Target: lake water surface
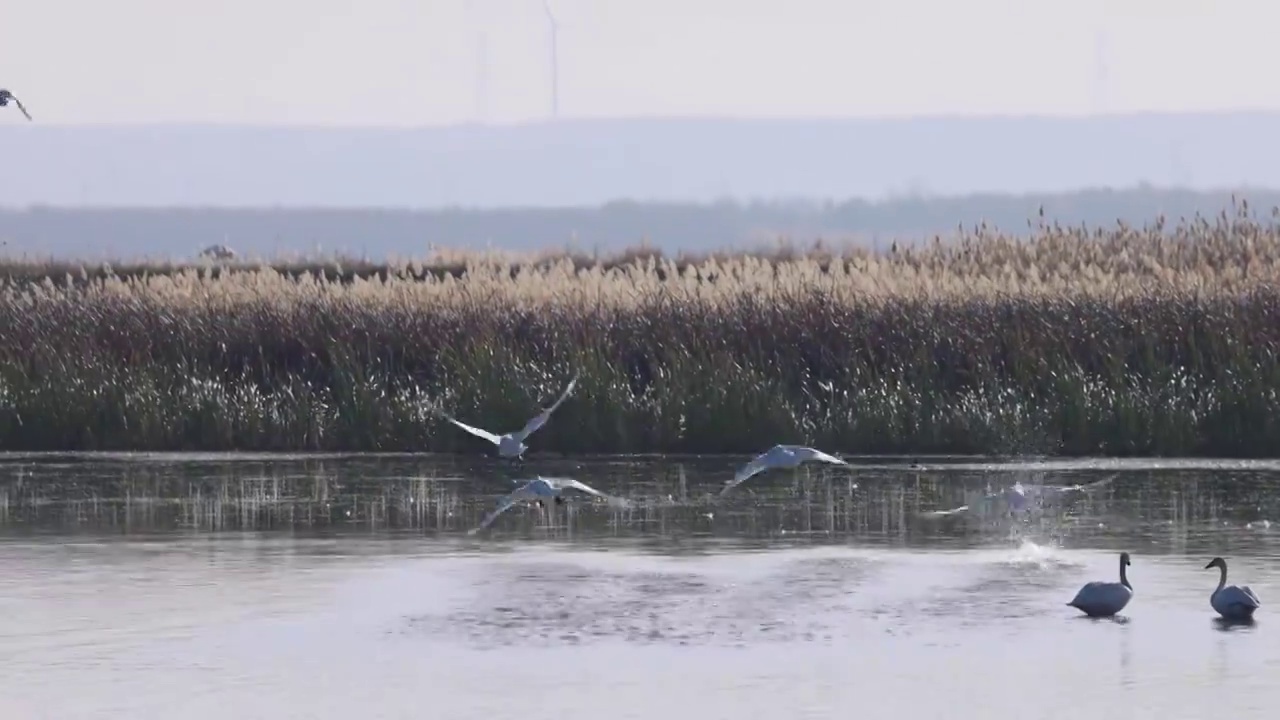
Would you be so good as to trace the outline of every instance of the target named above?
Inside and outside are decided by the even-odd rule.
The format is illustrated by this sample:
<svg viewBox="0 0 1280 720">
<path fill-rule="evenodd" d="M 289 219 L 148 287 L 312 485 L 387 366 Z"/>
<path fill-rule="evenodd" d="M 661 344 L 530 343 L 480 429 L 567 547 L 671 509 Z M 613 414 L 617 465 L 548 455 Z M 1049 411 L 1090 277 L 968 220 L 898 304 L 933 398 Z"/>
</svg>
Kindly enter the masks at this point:
<svg viewBox="0 0 1280 720">
<path fill-rule="evenodd" d="M 1095 461 L 1006 464 L 964 459 L 859 459 L 851 471 L 817 470 L 756 477 L 718 500 L 710 499 L 745 458 L 529 458 L 522 469 L 484 458 L 401 456 L 0 455 L 0 718 L 557 718 L 1021 718 L 1273 718 L 1280 701 L 1280 624 L 1267 609 L 1280 590 L 1280 463 Z M 622 512 L 577 496 L 561 508 L 514 507 L 483 534 L 465 534 L 518 479 L 535 474 L 571 476 L 635 503 Z M 942 519 L 920 514 L 961 504 L 989 486 L 1086 483 L 1112 480 L 1012 519 L 998 504 Z M 1064 604 L 1090 579 L 1116 580 L 1121 550 L 1130 551 L 1135 598 L 1117 620 L 1088 620 Z M 1250 585 L 1265 603 L 1252 626 L 1223 626 L 1208 605 L 1218 572 L 1202 568 L 1216 554 L 1228 558 L 1232 583 Z"/>
</svg>

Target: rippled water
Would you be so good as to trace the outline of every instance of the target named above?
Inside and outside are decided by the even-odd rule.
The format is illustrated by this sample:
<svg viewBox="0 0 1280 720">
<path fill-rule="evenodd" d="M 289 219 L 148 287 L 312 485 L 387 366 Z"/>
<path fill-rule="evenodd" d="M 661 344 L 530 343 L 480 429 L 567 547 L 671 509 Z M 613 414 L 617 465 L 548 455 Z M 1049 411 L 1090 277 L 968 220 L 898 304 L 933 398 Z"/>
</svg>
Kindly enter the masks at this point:
<svg viewBox="0 0 1280 720">
<path fill-rule="evenodd" d="M 0 657 L 0 707 L 4 718 L 469 718 L 831 717 L 837 715 L 1003 718 L 1271 716 L 1279 700 L 1280 625 L 1272 626 L 1267 603 L 1280 592 L 1277 546 L 1280 463 L 1090 462 L 1001 464 L 958 459 L 866 460 L 848 472 L 821 470 L 755 478 L 717 502 L 711 499 L 742 458 L 530 459 L 522 469 L 487 459 L 398 456 L 9 456 L 0 456 Z M 532 473 L 572 476 L 635 502 L 622 512 L 575 497 L 565 507 L 512 509 L 485 534 L 465 535 L 517 479 Z M 1014 520 L 1000 509 L 929 519 L 920 513 L 961 505 L 987 486 L 1082 483 L 1109 477 L 1111 482 Z M 1120 550 L 1130 551 L 1135 598 L 1117 620 L 1088 620 L 1064 605 L 1088 579 L 1115 580 Z M 1216 554 L 1229 559 L 1232 582 L 1251 585 L 1265 603 L 1252 626 L 1222 626 L 1207 603 L 1218 573 L 1202 567 Z"/>
</svg>

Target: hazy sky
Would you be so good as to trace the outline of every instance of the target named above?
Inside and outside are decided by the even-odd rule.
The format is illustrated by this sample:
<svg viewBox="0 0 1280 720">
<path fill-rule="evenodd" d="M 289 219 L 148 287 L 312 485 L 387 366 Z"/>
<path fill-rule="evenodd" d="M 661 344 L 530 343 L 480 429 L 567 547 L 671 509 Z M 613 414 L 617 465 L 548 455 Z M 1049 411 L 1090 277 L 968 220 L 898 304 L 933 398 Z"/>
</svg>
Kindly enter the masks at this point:
<svg viewBox="0 0 1280 720">
<path fill-rule="evenodd" d="M 1086 113 L 1096 111 L 1280 108 L 1280 87 L 1268 69 L 1280 66 L 1280 43 L 1274 42 L 1280 4 L 1258 0 L 1079 0 L 549 0 L 560 22 L 561 116 L 713 115 L 899 115 L 929 113 Z M 193 121 L 341 125 L 423 125 L 471 121 L 514 122 L 546 118 L 550 111 L 549 29 L 538 0 L 4 0 L 0 85 L 14 91 L 42 124 Z M 481 82 L 481 37 L 487 49 L 487 82 Z M 0 123 L 26 122 L 8 107 Z M 1100 81 L 1098 57 L 1105 57 L 1105 81 Z"/>
</svg>

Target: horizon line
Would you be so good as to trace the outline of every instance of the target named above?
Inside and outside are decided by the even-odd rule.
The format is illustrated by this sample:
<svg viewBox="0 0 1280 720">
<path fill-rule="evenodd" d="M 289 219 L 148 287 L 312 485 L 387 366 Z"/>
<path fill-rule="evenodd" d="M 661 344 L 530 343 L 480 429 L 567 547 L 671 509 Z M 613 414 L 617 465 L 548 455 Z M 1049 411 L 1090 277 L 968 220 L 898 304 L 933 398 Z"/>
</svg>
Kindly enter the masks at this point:
<svg viewBox="0 0 1280 720">
<path fill-rule="evenodd" d="M 877 124 L 923 122 L 1061 121 L 1082 122 L 1143 118 L 1200 118 L 1242 116 L 1280 116 L 1280 108 L 1245 108 L 1233 109 L 1159 110 L 1047 113 L 952 113 L 841 115 L 737 115 L 727 114 L 572 116 L 505 121 L 478 121 L 473 119 L 446 123 L 404 124 L 311 124 L 292 122 L 254 122 L 187 119 L 183 120 L 151 121 L 139 120 L 91 122 L 75 121 L 32 121 L 0 123 L 0 131 L 19 128 L 32 132 L 47 128 L 70 129 L 142 129 L 146 128 L 243 129 L 346 131 L 356 130 L 375 131 L 487 130 L 544 128 L 554 126 L 630 124 L 700 124 L 723 123 L 766 124 Z"/>
</svg>

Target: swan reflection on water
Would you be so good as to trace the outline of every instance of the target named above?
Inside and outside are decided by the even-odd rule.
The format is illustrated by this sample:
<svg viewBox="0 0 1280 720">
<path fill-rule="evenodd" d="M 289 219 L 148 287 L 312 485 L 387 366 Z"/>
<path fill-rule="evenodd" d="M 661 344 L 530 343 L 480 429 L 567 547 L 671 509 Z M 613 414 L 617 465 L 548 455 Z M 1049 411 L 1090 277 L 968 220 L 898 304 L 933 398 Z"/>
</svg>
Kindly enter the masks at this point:
<svg viewBox="0 0 1280 720">
<path fill-rule="evenodd" d="M 1131 618 L 1126 615 L 1118 615 L 1102 616 L 1078 615 L 1074 619 L 1082 621 L 1087 621 L 1096 623 L 1105 622 L 1121 625 L 1126 625 L 1131 622 Z"/>
<path fill-rule="evenodd" d="M 1257 626 L 1258 622 L 1255 618 L 1241 619 L 1229 619 L 1220 617 L 1212 618 L 1213 625 L 1216 630 L 1224 632 L 1229 632 L 1244 629 L 1251 629 Z"/>
</svg>

